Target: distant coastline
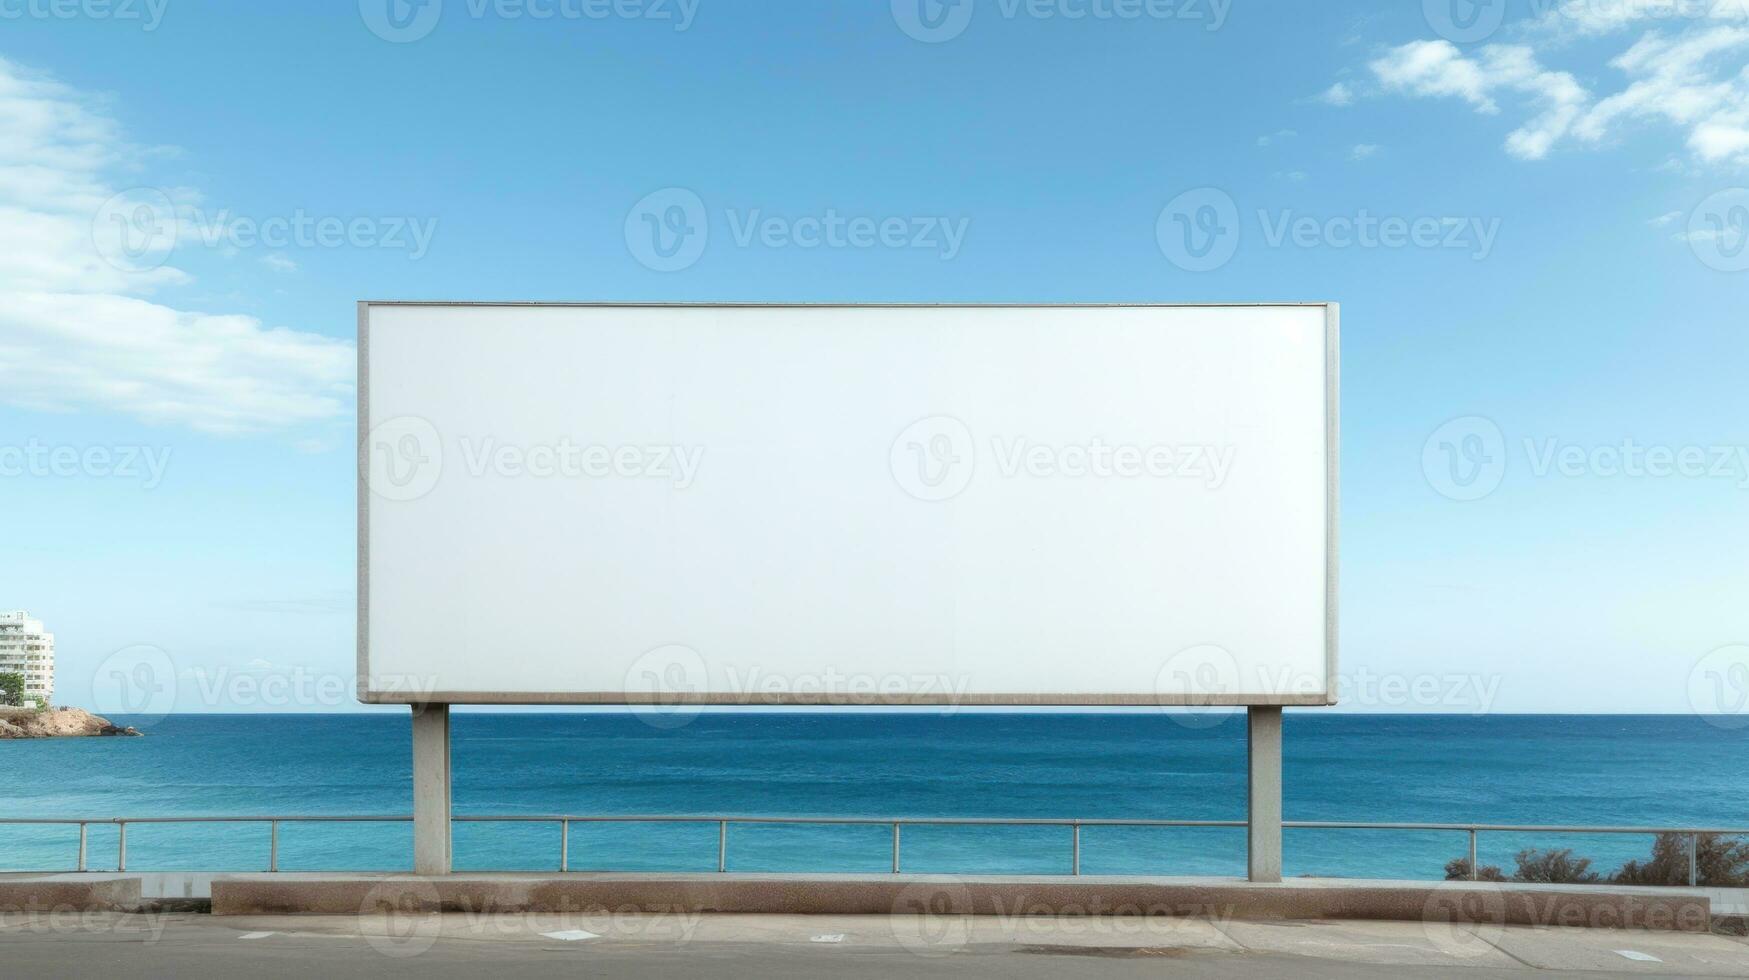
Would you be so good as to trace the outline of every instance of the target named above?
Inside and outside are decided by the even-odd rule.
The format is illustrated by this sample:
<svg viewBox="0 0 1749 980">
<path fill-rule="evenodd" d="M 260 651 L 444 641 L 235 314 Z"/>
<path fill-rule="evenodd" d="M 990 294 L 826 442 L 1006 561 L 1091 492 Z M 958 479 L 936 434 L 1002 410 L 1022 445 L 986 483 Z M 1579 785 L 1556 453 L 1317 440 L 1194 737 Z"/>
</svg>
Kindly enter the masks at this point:
<svg viewBox="0 0 1749 980">
<path fill-rule="evenodd" d="M 15 739 L 108 736 L 138 736 L 143 733 L 129 726 L 117 726 L 105 718 L 78 708 L 58 707 L 42 710 L 30 708 L 0 707 L 0 740 Z"/>
</svg>

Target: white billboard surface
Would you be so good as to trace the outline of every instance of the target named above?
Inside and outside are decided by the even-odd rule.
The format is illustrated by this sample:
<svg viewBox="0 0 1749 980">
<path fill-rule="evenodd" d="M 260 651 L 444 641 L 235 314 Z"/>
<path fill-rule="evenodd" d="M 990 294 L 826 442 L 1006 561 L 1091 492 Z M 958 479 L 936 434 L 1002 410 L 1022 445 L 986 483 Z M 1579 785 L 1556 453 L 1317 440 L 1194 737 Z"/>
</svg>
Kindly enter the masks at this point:
<svg viewBox="0 0 1749 980">
<path fill-rule="evenodd" d="M 723 704 L 1326 704 L 1334 701 L 1337 321 L 1334 305 L 1037 307 L 665 306 L 366 303 L 360 305 L 360 697 L 369 702 Z"/>
</svg>

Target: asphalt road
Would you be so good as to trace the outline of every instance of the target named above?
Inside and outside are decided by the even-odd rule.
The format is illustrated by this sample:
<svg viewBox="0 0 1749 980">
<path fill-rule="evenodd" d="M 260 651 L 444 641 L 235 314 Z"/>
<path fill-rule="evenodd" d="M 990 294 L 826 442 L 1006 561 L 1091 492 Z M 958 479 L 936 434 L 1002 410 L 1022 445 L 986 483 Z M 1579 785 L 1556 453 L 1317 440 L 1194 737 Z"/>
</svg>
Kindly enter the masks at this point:
<svg viewBox="0 0 1749 980">
<path fill-rule="evenodd" d="M 711 917 L 686 935 L 662 934 L 643 920 L 566 924 L 573 939 L 548 938 L 553 922 L 519 921 L 507 925 L 449 921 L 428 931 L 350 917 L 230 919 L 200 915 L 67 917 L 58 921 L 0 916 L 0 976 L 171 978 L 315 976 L 328 980 L 379 978 L 577 977 L 714 978 L 765 980 L 883 977 L 999 978 L 1005 980 L 1150 977 L 1225 978 L 1533 978 L 1621 976 L 1749 976 L 1749 941 L 1720 936 L 1553 929 L 1495 931 L 1479 941 L 1428 932 L 1417 923 L 1238 923 L 1105 935 L 1087 933 L 1084 923 L 1024 925 L 1004 935 L 974 928 L 948 943 L 921 947 L 877 917 Z M 582 927 L 594 925 L 607 933 L 595 936 Z"/>
</svg>

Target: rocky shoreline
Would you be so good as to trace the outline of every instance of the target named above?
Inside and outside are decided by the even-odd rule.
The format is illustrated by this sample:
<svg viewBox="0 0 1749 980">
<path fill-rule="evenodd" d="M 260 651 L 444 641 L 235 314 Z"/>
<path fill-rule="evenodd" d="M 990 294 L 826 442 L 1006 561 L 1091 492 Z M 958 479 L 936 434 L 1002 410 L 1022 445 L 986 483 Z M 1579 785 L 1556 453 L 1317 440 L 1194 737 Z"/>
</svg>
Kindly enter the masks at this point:
<svg viewBox="0 0 1749 980">
<path fill-rule="evenodd" d="M 26 708 L 0 707 L 0 740 L 36 738 L 114 736 L 138 736 L 144 734 L 130 726 L 117 726 L 107 719 L 78 708 L 58 707 L 42 711 Z"/>
</svg>

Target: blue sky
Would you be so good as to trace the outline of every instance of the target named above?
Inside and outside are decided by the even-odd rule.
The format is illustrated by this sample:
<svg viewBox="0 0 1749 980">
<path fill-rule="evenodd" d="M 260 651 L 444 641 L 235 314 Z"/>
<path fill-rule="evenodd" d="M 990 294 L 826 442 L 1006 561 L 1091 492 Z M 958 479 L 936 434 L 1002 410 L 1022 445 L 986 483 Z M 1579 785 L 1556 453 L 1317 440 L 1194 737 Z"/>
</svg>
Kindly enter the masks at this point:
<svg viewBox="0 0 1749 980">
<path fill-rule="evenodd" d="M 306 691 L 351 689 L 354 555 L 352 346 L 358 298 L 851 301 L 1339 301 L 1343 308 L 1343 665 L 1353 710 L 1731 711 L 1737 689 L 1707 695 L 1702 673 L 1749 663 L 1749 386 L 1749 250 L 1749 19 L 1740 3 L 1568 3 L 1011 0 L 844 2 L 429 2 L 392 21 L 381 3 L 5 2 L 0 20 L 0 512 L 7 517 L 0 608 L 27 608 L 58 634 L 62 702 L 102 702 L 92 685 L 116 651 L 155 646 L 175 665 L 178 710 L 352 710 L 350 696 L 241 697 L 214 677 L 291 678 Z M 671 272 L 639 240 L 643 209 L 662 221 L 680 201 L 709 231 Z M 807 222 L 838 215 L 938 229 L 895 245 L 811 244 Z M 1489 693 L 1429 697 L 1380 693 L 1383 676 Z M 741 230 L 775 217 L 772 237 Z"/>
</svg>

